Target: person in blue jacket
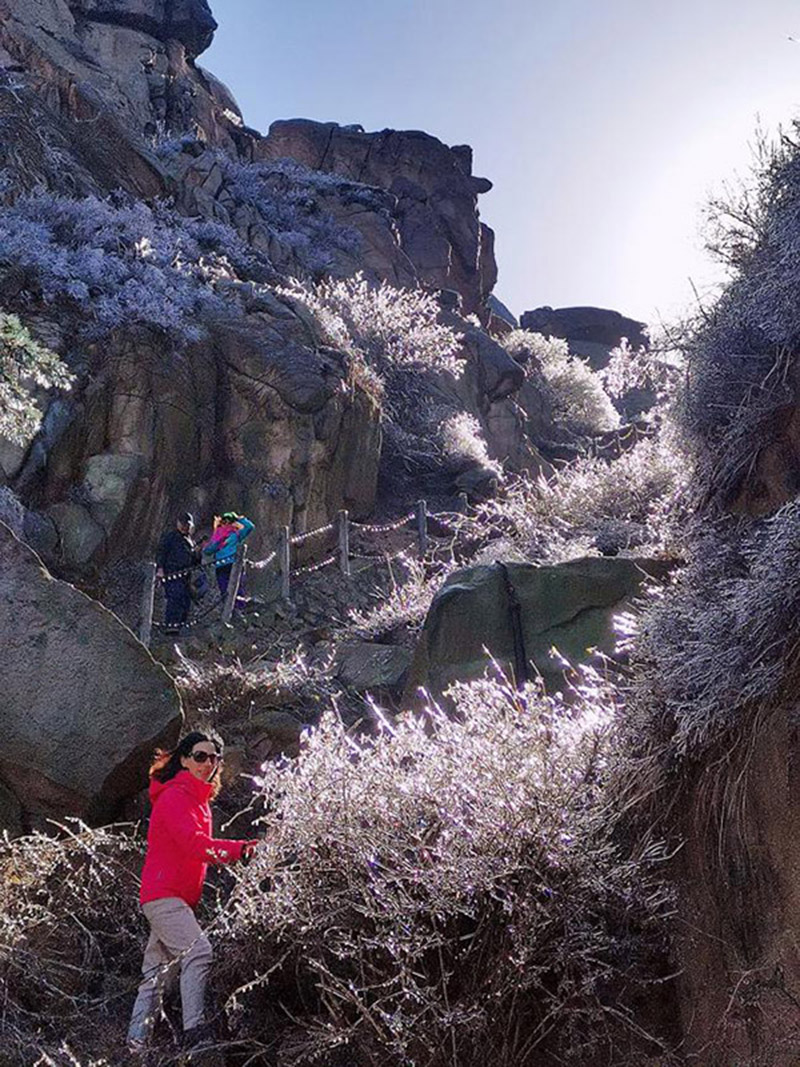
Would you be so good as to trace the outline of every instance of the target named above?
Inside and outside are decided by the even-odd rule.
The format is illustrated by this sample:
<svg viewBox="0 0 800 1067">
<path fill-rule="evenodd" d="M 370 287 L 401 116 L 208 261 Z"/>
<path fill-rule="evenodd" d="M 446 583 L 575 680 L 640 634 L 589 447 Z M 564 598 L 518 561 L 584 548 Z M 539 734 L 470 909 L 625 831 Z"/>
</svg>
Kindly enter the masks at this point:
<svg viewBox="0 0 800 1067">
<path fill-rule="evenodd" d="M 214 516 L 214 531 L 203 549 L 203 562 L 214 562 L 216 569 L 216 577 L 221 597 L 226 596 L 233 563 L 235 559 L 238 547 L 253 531 L 254 525 L 249 519 L 234 512 L 226 512 L 219 516 Z"/>
</svg>

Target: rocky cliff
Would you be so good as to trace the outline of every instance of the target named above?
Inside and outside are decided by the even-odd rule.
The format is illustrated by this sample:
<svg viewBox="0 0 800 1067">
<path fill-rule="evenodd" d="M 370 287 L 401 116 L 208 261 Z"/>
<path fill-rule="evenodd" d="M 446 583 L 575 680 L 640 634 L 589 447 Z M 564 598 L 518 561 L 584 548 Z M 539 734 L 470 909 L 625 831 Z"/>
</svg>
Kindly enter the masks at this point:
<svg viewBox="0 0 800 1067">
<path fill-rule="evenodd" d="M 78 375 L 73 393 L 50 401 L 42 431 L 27 451 L 2 443 L 0 462 L 6 480 L 38 516 L 39 549 L 72 568 L 142 551 L 176 507 L 190 506 L 205 516 L 220 500 L 253 514 L 264 537 L 286 521 L 297 531 L 328 520 L 341 506 L 365 516 L 373 505 L 380 452 L 379 410 L 370 396 L 344 388 L 346 358 L 325 345 L 312 323 L 275 291 L 283 279 L 321 271 L 344 278 L 360 270 L 376 282 L 454 292 L 445 312 L 464 335 L 465 376 L 446 401 L 477 416 L 492 456 L 523 469 L 541 470 L 541 460 L 526 441 L 525 420 L 508 400 L 523 384 L 524 372 L 487 334 L 462 318 L 474 312 L 485 325 L 493 320 L 487 302 L 497 275 L 492 233 L 479 219 L 476 200 L 491 184 L 473 175 L 470 148 L 448 146 L 422 132 L 379 131 L 294 120 L 274 123 L 266 137 L 246 127 L 231 94 L 196 63 L 216 27 L 205 0 L 0 0 L 0 198 L 12 210 L 0 239 L 0 301 L 5 311 L 22 311 L 34 332 L 58 350 Z M 110 279 L 108 231 L 137 203 L 157 215 L 166 196 L 176 205 L 169 221 L 174 240 L 166 281 L 151 274 L 141 295 L 127 300 L 130 311 L 91 333 L 86 327 L 104 301 L 102 275 Z M 199 336 L 186 345 L 169 326 L 172 309 L 148 321 L 141 305 L 171 299 L 181 218 L 190 219 L 201 241 L 196 268 L 210 243 L 235 266 L 227 278 L 194 275 L 217 302 L 215 314 L 198 316 Z M 42 189 L 61 197 L 74 218 L 68 241 L 53 203 L 44 206 Z M 121 189 L 131 200 L 93 215 L 92 198 L 118 197 Z M 43 279 L 59 256 L 73 257 L 56 281 Z M 129 260 L 149 257 L 134 242 L 126 249 Z M 43 211 L 49 227 L 41 248 Z"/>
</svg>

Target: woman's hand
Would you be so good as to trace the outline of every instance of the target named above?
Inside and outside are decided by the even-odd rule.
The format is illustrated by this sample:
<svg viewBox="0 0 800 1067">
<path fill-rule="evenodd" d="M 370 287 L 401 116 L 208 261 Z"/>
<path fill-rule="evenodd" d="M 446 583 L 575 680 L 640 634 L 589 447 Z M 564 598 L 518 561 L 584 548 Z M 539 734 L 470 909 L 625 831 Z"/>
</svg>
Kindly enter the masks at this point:
<svg viewBox="0 0 800 1067">
<path fill-rule="evenodd" d="M 240 856 L 240 861 L 245 865 L 249 863 L 255 852 L 256 846 L 260 843 L 258 839 L 245 841 L 243 844 Z"/>
</svg>

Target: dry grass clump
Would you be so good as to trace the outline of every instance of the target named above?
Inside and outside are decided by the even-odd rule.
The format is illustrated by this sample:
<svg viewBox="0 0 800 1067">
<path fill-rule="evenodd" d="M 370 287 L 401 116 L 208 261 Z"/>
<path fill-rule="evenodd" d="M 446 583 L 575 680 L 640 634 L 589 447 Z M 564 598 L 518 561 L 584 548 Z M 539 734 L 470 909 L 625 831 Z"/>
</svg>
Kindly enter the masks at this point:
<svg viewBox="0 0 800 1067">
<path fill-rule="evenodd" d="M 652 962 L 666 900 L 654 879 L 649 856 L 625 854 L 614 840 L 615 819 L 603 802 L 602 784 L 610 745 L 609 712 L 596 702 L 568 713 L 532 687 L 518 694 L 503 684 L 489 682 L 454 687 L 458 719 L 409 717 L 383 727 L 372 740 L 353 738 L 333 713 L 325 717 L 294 764 L 267 765 L 259 785 L 266 808 L 267 840 L 241 876 L 226 912 L 226 935 L 219 954 L 218 987 L 228 989 L 227 1012 L 240 1038 L 277 1055 L 281 1064 L 399 1065 L 479 1067 L 520 1067 L 547 1062 L 625 1062 L 632 1045 L 629 1014 Z"/>
<path fill-rule="evenodd" d="M 126 830 L 91 830 L 77 824 L 74 829 L 65 828 L 58 838 L 39 833 L 16 841 L 0 843 L 0 986 L 3 1006 L 0 1015 L 0 1063 L 16 1065 L 38 1063 L 68 1067 L 100 1055 L 110 1047 L 117 1051 L 131 1005 L 141 960 L 140 923 L 137 907 L 141 844 Z"/>
</svg>

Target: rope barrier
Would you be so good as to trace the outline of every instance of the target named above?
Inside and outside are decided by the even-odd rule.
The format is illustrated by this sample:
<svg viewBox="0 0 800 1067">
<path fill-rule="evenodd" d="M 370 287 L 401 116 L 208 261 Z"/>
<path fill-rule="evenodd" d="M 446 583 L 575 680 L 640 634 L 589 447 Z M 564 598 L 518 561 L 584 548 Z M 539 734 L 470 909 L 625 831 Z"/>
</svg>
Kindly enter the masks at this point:
<svg viewBox="0 0 800 1067">
<path fill-rule="evenodd" d="M 351 520 L 349 524 L 361 532 L 368 533 L 379 533 L 390 532 L 400 528 L 415 517 L 416 513 L 412 511 L 402 518 L 392 523 L 381 525 L 374 525 L 364 524 Z"/>
<path fill-rule="evenodd" d="M 313 529 L 302 534 L 296 535 L 290 538 L 290 545 L 296 545 L 301 544 L 315 536 L 319 536 L 325 533 L 332 531 L 335 526 L 334 522 L 322 527 Z"/>
<path fill-rule="evenodd" d="M 292 576 L 312 573 L 321 569 L 337 561 L 337 554 L 333 554 L 324 560 L 317 563 L 308 565 L 295 569 L 290 572 Z"/>
<path fill-rule="evenodd" d="M 153 620 L 152 625 L 155 629 L 164 630 L 171 629 L 176 626 L 179 630 L 190 629 L 200 624 L 212 612 L 224 604 L 224 597 L 220 596 L 221 597 L 193 619 L 184 623 L 170 624 Z"/>
<path fill-rule="evenodd" d="M 409 557 L 413 546 L 408 545 L 392 554 L 380 553 L 350 554 L 347 536 L 349 527 L 356 535 L 388 534 L 398 530 L 415 520 L 419 528 L 416 532 L 420 556 L 425 556 L 428 542 L 427 521 L 432 519 L 438 522 L 452 535 L 461 532 L 445 520 L 472 521 L 463 511 L 445 511 L 428 515 L 425 502 L 420 500 L 416 509 L 391 522 L 379 524 L 360 523 L 348 519 L 347 511 L 340 512 L 339 521 L 289 537 L 288 528 L 284 527 L 282 545 L 262 560 L 255 561 L 243 560 L 244 569 L 259 571 L 278 561 L 284 597 L 289 598 L 289 578 L 315 573 L 340 561 L 345 576 L 349 574 L 347 561 L 360 562 L 366 565 L 360 569 Z M 224 604 L 226 598 L 222 597 L 191 620 L 181 624 L 169 624 L 153 621 L 152 594 L 155 582 L 166 583 L 186 578 L 199 569 L 224 567 L 234 565 L 234 557 L 221 560 L 200 561 L 187 568 L 159 576 L 155 574 L 155 564 L 149 564 L 150 576 L 145 583 L 145 594 L 149 586 L 149 608 L 145 595 L 140 635 L 145 644 L 149 643 L 149 626 L 162 630 L 176 628 L 181 631 L 200 625 L 211 613 Z M 339 529 L 339 550 L 317 562 L 290 569 L 289 558 L 291 547 L 335 531 Z"/>
<path fill-rule="evenodd" d="M 157 580 L 164 583 L 191 575 L 196 570 L 205 568 L 207 566 L 212 566 L 216 568 L 232 564 L 233 559 L 227 559 L 221 561 L 215 560 L 204 563 L 199 562 L 183 570 L 174 572 L 170 572 L 161 576 L 157 576 Z"/>
<path fill-rule="evenodd" d="M 246 561 L 246 567 L 255 570 L 263 569 L 273 563 L 277 556 L 277 552 L 273 551 L 269 556 L 262 560 L 258 561 Z"/>
</svg>

